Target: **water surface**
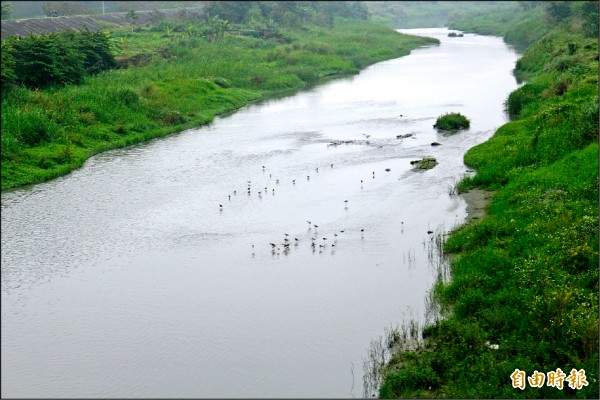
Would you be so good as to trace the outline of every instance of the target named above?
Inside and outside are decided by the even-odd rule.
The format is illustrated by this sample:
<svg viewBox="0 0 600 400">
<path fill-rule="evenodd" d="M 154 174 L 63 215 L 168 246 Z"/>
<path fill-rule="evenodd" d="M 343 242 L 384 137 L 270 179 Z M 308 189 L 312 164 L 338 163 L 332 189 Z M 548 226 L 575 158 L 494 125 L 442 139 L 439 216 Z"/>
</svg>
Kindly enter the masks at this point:
<svg viewBox="0 0 600 400">
<path fill-rule="evenodd" d="M 382 334 L 385 327 L 424 316 L 424 299 L 435 278 L 427 261 L 427 230 L 450 229 L 465 219 L 465 202 L 449 193 L 452 186 L 467 170 L 462 161 L 465 150 L 484 141 L 504 122 L 503 100 L 517 85 L 511 72 L 518 55 L 498 38 L 467 34 L 462 38 L 448 38 L 446 28 L 402 30 L 439 38 L 442 44 L 415 50 L 411 55 L 370 66 L 357 76 L 336 80 L 294 96 L 250 106 L 204 127 L 93 157 L 80 169 L 64 177 L 32 187 L 2 194 L 2 397 L 360 397 L 362 393 L 362 361 L 372 339 Z M 431 127 L 438 115 L 458 111 L 471 118 L 471 129 L 452 135 L 441 134 Z M 409 161 L 427 156 L 436 156 L 440 164 L 430 171 L 414 172 Z M 352 143 L 331 146 L 336 140 Z M 291 245 L 285 250 L 285 233 Z"/>
</svg>

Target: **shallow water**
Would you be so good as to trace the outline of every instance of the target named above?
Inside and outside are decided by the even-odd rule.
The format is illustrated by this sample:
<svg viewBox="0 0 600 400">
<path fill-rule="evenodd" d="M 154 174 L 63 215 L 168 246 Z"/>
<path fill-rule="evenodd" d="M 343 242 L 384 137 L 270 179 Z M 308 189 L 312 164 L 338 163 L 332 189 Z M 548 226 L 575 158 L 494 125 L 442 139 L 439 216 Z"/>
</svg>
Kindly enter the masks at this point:
<svg viewBox="0 0 600 400">
<path fill-rule="evenodd" d="M 411 55 L 370 66 L 358 75 L 333 81 L 296 95 L 247 107 L 206 126 L 151 142 L 93 157 L 80 169 L 64 177 L 32 187 L 2 194 L 2 371 L 2 397 L 360 397 L 362 393 L 362 361 L 372 339 L 382 334 L 384 329 L 412 318 L 423 320 L 425 297 L 435 278 L 427 257 L 428 230 L 448 230 L 465 220 L 465 202 L 449 190 L 467 171 L 461 159 L 468 148 L 484 141 L 504 122 L 503 100 L 518 86 L 511 72 L 518 55 L 500 39 L 467 34 L 462 38 L 448 38 L 446 28 L 401 30 L 439 38 L 441 45 L 417 49 Z M 471 119 L 471 129 L 452 135 L 440 134 L 432 126 L 437 116 L 447 112 L 461 112 Z M 440 164 L 430 171 L 414 172 L 409 162 L 426 156 L 435 156 Z M 288 250 L 283 246 L 286 232 L 291 243 Z M 330 146 L 334 140 L 354 142 Z M 396 136 L 410 133 L 414 136 L 399 140 Z"/>
</svg>

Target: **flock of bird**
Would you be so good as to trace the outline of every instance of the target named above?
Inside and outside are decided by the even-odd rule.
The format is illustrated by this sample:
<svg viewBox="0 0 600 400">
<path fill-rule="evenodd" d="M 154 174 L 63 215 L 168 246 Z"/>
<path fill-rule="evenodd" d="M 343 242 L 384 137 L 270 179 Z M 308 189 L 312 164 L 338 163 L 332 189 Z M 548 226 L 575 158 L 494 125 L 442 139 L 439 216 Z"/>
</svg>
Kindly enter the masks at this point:
<svg viewBox="0 0 600 400">
<path fill-rule="evenodd" d="M 319 237 L 319 225 L 307 220 L 310 243 L 313 253 L 317 251 L 321 252 L 327 248 L 334 250 L 338 242 L 338 237 L 346 233 L 345 229 L 330 233 L 330 237 L 325 236 Z M 291 247 L 296 247 L 304 240 L 296 236 L 292 237 L 288 233 L 284 233 L 283 241 L 269 242 L 272 255 L 278 255 L 282 253 L 286 256 L 289 252 Z M 256 192 L 259 198 L 270 193 L 275 196 L 275 188 L 270 188 L 266 187 L 262 188 Z M 251 180 L 247 180 L 247 185 L 246 192 L 249 197 L 253 192 Z M 274 178 L 269 172 L 269 179 L 274 181 L 274 185 L 280 185 L 280 179 Z M 228 201 L 231 201 L 232 196 L 238 196 L 238 190 L 233 190 L 232 194 L 228 194 Z M 364 239 L 365 229 L 361 227 L 360 231 L 361 239 Z M 252 255 L 255 256 L 255 244 L 251 244 Z M 344 207 L 347 211 L 349 199 L 344 201 Z M 224 210 L 223 204 L 219 204 L 219 213 Z M 266 173 L 266 168 L 263 164 L 261 172 Z M 310 182 L 311 176 L 306 174 L 306 180 Z M 296 179 L 291 180 L 292 185 L 296 185 Z M 360 183 L 362 190 L 364 181 L 361 178 Z M 319 174 L 319 168 L 315 167 L 315 173 Z M 372 171 L 372 179 L 375 179 L 375 171 Z M 334 169 L 334 164 L 330 164 L 329 167 Z M 385 171 L 390 172 L 391 168 L 386 168 Z"/>
</svg>

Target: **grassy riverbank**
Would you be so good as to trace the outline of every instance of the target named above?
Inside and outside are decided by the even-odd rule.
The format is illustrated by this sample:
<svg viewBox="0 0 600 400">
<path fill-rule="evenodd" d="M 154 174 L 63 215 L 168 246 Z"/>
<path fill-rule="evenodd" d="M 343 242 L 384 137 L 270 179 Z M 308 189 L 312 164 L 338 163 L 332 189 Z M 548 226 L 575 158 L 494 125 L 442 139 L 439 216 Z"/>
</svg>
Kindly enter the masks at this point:
<svg viewBox="0 0 600 400">
<path fill-rule="evenodd" d="M 506 106 L 513 120 L 500 128 L 490 140 L 469 150 L 465 156 L 465 163 L 478 171 L 474 177 L 466 178 L 458 185 L 461 191 L 477 188 L 494 191 L 485 219 L 460 228 L 449 237 L 443 249 L 452 255 L 450 282 L 437 282 L 434 291 L 435 304 L 441 311 L 441 319 L 423 330 L 424 341 L 418 350 L 396 353 L 386 367 L 379 397 L 488 398 L 599 398 L 598 363 L 598 193 L 598 36 L 590 36 L 582 16 L 576 12 L 580 4 L 571 4 L 571 14 L 560 21 L 544 20 L 553 26 L 538 40 L 523 36 L 515 41 L 529 44 L 515 71 L 529 82 L 509 95 Z M 559 368 L 565 373 L 564 388 L 549 386 L 548 377 L 536 388 L 527 379 L 523 389 L 513 387 L 511 375 L 518 369 L 530 378 L 536 371 L 546 374 Z M 462 24 L 481 24 L 483 33 L 498 33 L 517 21 L 531 21 L 547 17 L 542 7 L 516 16 L 495 28 L 473 17 Z M 571 388 L 569 377 L 581 377 L 584 369 L 587 385 Z"/>
<path fill-rule="evenodd" d="M 414 48 L 438 42 L 433 39 L 414 37 L 400 34 L 390 29 L 360 21 L 340 20 L 331 29 L 312 25 L 293 29 L 281 29 L 281 40 L 226 34 L 222 40 L 211 42 L 198 35 L 172 32 L 167 34 L 154 28 L 147 28 L 112 32 L 113 40 L 120 45 L 116 55 L 131 57 L 141 54 L 144 65 L 109 71 L 85 78 L 83 84 L 40 90 L 33 90 L 17 87 L 4 92 L 2 98 L 2 190 L 44 181 L 63 175 L 81 166 L 90 156 L 106 150 L 125 146 L 208 123 L 216 116 L 239 108 L 251 102 L 289 94 L 331 77 L 357 73 L 360 69 L 378 61 L 406 55 Z M 44 139 L 41 143 L 30 147 L 23 139 L 32 133 Z"/>
</svg>

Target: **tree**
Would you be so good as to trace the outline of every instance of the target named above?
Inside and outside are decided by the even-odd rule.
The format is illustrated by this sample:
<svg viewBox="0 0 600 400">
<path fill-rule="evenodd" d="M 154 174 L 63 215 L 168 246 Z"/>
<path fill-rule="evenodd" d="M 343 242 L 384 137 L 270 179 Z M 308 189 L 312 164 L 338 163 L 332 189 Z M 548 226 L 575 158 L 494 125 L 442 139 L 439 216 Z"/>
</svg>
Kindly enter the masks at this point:
<svg viewBox="0 0 600 400">
<path fill-rule="evenodd" d="M 539 1 L 518 1 L 519 4 L 521 8 L 525 11 L 531 10 L 537 7 L 543 3 Z"/>
<path fill-rule="evenodd" d="M 94 74 L 107 69 L 116 68 L 118 64 L 114 57 L 109 34 L 101 31 L 93 32 L 86 29 L 78 32 L 67 31 L 63 33 L 64 37 L 73 43 L 78 53 L 83 56 L 83 67 L 86 74 Z"/>
<path fill-rule="evenodd" d="M 251 1 L 209 1 L 204 11 L 208 14 L 217 15 L 221 16 L 222 19 L 230 21 L 232 23 L 240 23 L 245 22 L 248 11 L 251 9 L 255 2 Z"/>
<path fill-rule="evenodd" d="M 552 1 L 548 3 L 546 10 L 550 18 L 554 21 L 558 23 L 569 17 L 571 14 L 571 9 L 568 1 Z"/>
<path fill-rule="evenodd" d="M 1 7 L 1 19 L 4 20 L 10 19 L 12 15 L 12 6 L 9 2 L 3 1 L 1 3 L 0 1 Z"/>
<path fill-rule="evenodd" d="M 16 80 L 16 75 L 14 70 L 15 66 L 15 61 L 12 55 L 12 48 L 9 42 L 5 41 L 1 41 L 1 65 L 0 72 L 1 74 L 0 85 L 2 92 L 7 88 L 13 85 Z"/>
<path fill-rule="evenodd" d="M 230 29 L 229 22 L 228 20 L 220 19 L 219 22 L 218 29 L 217 34 L 218 32 L 218 37 L 219 39 L 223 39 L 224 37 L 225 32 L 226 32 Z"/>
<path fill-rule="evenodd" d="M 214 42 L 224 37 L 224 33 L 229 29 L 229 21 L 222 19 L 217 15 L 212 17 L 207 12 L 206 16 L 207 20 L 207 40 L 210 42 Z"/>
<path fill-rule="evenodd" d="M 599 20 L 598 1 L 585 1 L 582 7 L 583 21 L 582 27 L 586 36 L 593 38 L 597 38 L 599 33 Z"/>
<path fill-rule="evenodd" d="M 85 75 L 93 74 L 117 66 L 113 55 L 110 41 L 108 35 L 102 32 L 92 32 L 87 30 L 78 32 L 70 31 L 55 33 L 48 35 L 33 35 L 19 38 L 12 36 L 2 41 L 2 87 L 4 88 L 13 82 L 32 88 L 42 88 L 67 84 L 79 84 Z"/>
<path fill-rule="evenodd" d="M 16 75 L 17 83 L 33 88 L 43 88 L 48 86 L 75 83 L 80 83 L 84 75 L 84 56 L 76 47 L 71 37 L 67 37 L 64 33 L 56 34 L 48 35 L 31 35 L 25 38 L 18 38 L 11 37 L 6 39 L 15 51 L 11 52 L 15 62 L 14 70 Z"/>
</svg>

